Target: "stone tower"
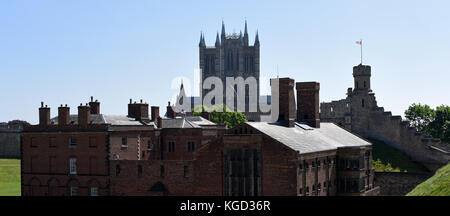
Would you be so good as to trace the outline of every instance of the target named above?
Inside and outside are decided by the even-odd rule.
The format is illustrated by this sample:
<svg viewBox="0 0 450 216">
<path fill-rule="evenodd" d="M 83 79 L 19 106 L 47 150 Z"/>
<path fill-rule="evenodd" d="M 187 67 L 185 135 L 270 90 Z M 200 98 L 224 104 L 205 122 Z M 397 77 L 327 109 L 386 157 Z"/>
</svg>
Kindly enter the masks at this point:
<svg viewBox="0 0 450 216">
<path fill-rule="evenodd" d="M 226 77 L 241 77 L 245 80 L 250 77 L 254 77 L 257 82 L 257 96 L 256 100 L 258 104 L 260 92 L 259 86 L 260 72 L 260 46 L 258 34 L 257 32 L 253 46 L 249 45 L 249 37 L 247 27 L 247 22 L 245 22 L 244 32 L 228 34 L 226 33 L 223 21 L 221 33 L 217 32 L 215 46 L 206 46 L 205 39 L 203 32 L 200 37 L 199 50 L 199 63 L 201 71 L 201 85 L 209 77 L 217 77 L 223 82 L 223 101 L 212 101 L 211 104 L 225 104 L 226 100 Z M 245 94 L 246 110 L 238 110 L 245 114 L 247 119 L 257 121 L 259 115 L 253 115 L 256 113 L 248 113 L 248 84 L 245 87 Z M 200 85 L 200 93 L 202 100 L 208 92 L 213 90 L 203 89 Z M 229 107 L 236 110 L 236 102 L 234 107 Z"/>
<path fill-rule="evenodd" d="M 358 91 L 365 91 L 370 92 L 371 90 L 370 86 L 371 68 L 369 65 L 364 65 L 360 64 L 360 65 L 353 67 L 354 87 L 355 90 Z"/>
</svg>

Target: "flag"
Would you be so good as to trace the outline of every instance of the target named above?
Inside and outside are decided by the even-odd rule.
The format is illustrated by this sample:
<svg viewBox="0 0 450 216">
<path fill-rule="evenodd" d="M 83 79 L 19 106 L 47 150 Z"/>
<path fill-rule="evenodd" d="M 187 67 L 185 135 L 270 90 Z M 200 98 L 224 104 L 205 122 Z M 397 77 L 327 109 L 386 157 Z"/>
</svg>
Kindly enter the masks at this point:
<svg viewBox="0 0 450 216">
<path fill-rule="evenodd" d="M 361 45 L 362 45 L 362 40 L 360 41 L 356 41 L 356 44 Z"/>
</svg>

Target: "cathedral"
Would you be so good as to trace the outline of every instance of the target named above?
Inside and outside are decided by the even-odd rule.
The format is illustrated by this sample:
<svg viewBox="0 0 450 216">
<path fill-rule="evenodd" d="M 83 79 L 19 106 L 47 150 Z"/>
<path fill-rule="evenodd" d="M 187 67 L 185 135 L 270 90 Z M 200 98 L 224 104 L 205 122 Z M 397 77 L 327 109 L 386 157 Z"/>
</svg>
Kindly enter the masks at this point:
<svg viewBox="0 0 450 216">
<path fill-rule="evenodd" d="M 222 26 L 221 33 L 217 32 L 215 46 L 207 46 L 203 32 L 200 37 L 199 48 L 200 86 L 199 97 L 187 97 L 191 105 L 191 110 L 184 110 L 189 113 L 195 107 L 203 104 L 208 93 L 217 89 L 213 87 L 207 90 L 204 85 L 205 81 L 209 78 L 219 78 L 223 85 L 222 91 L 223 93 L 223 99 L 219 101 L 214 97 L 210 102 L 207 98 L 211 105 L 220 104 L 225 104 L 229 105 L 230 101 L 227 102 L 227 87 L 233 90 L 233 99 L 230 98 L 232 106 L 227 106 L 230 110 L 243 112 L 249 121 L 260 121 L 260 113 L 259 108 L 255 111 L 249 109 L 250 105 L 258 105 L 259 101 L 270 104 L 270 96 L 260 96 L 260 45 L 258 33 L 257 31 L 252 45 L 250 45 L 247 26 L 247 22 L 245 22 L 244 32 L 227 34 L 225 29 L 225 25 L 222 21 Z M 233 80 L 241 76 L 245 84 L 240 86 L 235 83 L 227 82 L 227 78 L 233 78 Z M 186 96 L 182 85 L 177 100 L 176 105 L 180 105 L 182 97 Z M 245 106 L 244 110 L 238 108 L 238 99 L 243 99 Z M 244 97 L 237 93 L 239 89 L 243 87 Z M 254 78 L 257 84 L 253 85 L 247 81 Z M 250 94 L 251 90 L 255 93 Z"/>
</svg>

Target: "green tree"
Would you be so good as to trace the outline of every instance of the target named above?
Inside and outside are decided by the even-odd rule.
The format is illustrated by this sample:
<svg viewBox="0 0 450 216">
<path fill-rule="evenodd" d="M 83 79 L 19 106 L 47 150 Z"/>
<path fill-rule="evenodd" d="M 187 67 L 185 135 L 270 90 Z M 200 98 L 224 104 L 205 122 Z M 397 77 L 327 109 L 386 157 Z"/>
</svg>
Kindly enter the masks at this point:
<svg viewBox="0 0 450 216">
<path fill-rule="evenodd" d="M 436 138 L 439 138 L 445 142 L 450 142 L 450 106 L 442 105 L 437 107 L 435 112 L 435 116 L 432 122 L 430 122 L 428 127 L 430 132 L 430 135 Z"/>
<path fill-rule="evenodd" d="M 229 127 L 227 128 L 232 128 L 241 124 L 242 123 L 248 121 L 243 113 L 239 112 L 232 111 L 224 105 L 220 104 L 221 105 L 213 105 L 215 106 L 209 108 L 205 106 L 198 106 L 194 108 L 193 113 L 196 116 L 200 116 L 202 111 L 210 112 L 210 120 L 215 123 L 218 124 L 225 124 Z"/>
<path fill-rule="evenodd" d="M 435 111 L 427 105 L 423 105 L 414 103 L 405 111 L 405 117 L 410 121 L 412 126 L 417 127 L 418 131 L 423 132 L 429 135 L 431 135 L 428 125 L 434 120 L 435 116 Z"/>
</svg>

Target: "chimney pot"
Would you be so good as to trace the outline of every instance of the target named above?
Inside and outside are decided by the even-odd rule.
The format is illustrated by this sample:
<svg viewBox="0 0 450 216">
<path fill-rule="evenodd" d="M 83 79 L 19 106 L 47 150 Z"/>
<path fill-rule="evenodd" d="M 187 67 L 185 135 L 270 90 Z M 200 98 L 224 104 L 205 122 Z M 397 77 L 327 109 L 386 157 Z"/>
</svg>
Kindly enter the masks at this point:
<svg viewBox="0 0 450 216">
<path fill-rule="evenodd" d="M 41 102 L 41 108 L 44 107 L 44 102 Z"/>
</svg>

